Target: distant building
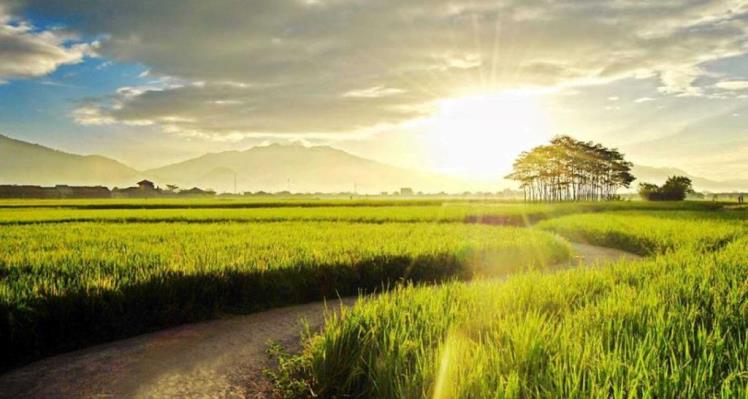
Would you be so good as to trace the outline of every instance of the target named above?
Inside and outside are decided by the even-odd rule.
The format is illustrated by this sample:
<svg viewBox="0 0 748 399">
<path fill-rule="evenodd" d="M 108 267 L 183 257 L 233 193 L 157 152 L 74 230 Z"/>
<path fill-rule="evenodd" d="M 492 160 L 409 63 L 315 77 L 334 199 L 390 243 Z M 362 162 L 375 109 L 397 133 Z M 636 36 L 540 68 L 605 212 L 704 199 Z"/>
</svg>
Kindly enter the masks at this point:
<svg viewBox="0 0 748 399">
<path fill-rule="evenodd" d="M 123 198 L 146 198 L 164 195 L 166 192 L 157 188 L 154 183 L 148 180 L 143 180 L 135 184 L 138 186 L 123 188 L 114 188 L 112 192 L 112 197 Z"/>
<path fill-rule="evenodd" d="M 155 190 L 156 188 L 154 183 L 148 180 L 143 180 L 137 183 L 140 189 L 147 190 Z"/>
<path fill-rule="evenodd" d="M 403 196 L 412 196 L 414 195 L 414 191 L 412 188 L 406 187 L 404 187 L 400 189 L 400 195 Z"/>
</svg>

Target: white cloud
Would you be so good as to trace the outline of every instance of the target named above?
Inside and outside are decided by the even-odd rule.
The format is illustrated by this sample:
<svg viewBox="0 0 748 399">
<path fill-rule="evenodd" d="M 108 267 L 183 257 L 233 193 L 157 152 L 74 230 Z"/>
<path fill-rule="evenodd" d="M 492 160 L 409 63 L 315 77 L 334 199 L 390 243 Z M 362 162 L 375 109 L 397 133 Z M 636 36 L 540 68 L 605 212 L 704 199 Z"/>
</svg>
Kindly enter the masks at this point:
<svg viewBox="0 0 748 399">
<path fill-rule="evenodd" d="M 0 4 L 0 83 L 16 78 L 30 78 L 43 76 L 55 71 L 60 65 L 80 63 L 86 56 L 94 54 L 97 43 L 71 42 L 69 35 L 63 32 L 54 30 L 37 30 L 25 20 L 11 17 L 4 10 Z"/>
<path fill-rule="evenodd" d="M 676 94 L 682 96 L 698 96 L 703 94 L 703 89 L 694 85 L 694 83 L 697 79 L 705 74 L 704 70 L 694 65 L 689 65 L 678 68 L 676 67 L 663 71 L 660 76 L 662 84 L 659 88 L 659 91 L 666 94 Z"/>
<path fill-rule="evenodd" d="M 72 116 L 77 123 L 84 125 L 106 125 L 115 123 L 117 121 L 112 117 L 105 115 L 99 107 L 88 105 L 79 107 L 73 111 Z"/>
<path fill-rule="evenodd" d="M 655 99 L 650 97 L 641 97 L 634 100 L 635 103 L 642 103 L 655 101 Z"/>
<path fill-rule="evenodd" d="M 360 90 L 355 90 L 349 91 L 343 94 L 343 97 L 364 98 L 375 98 L 391 96 L 404 93 L 405 91 L 401 89 L 393 88 L 387 88 L 379 86 L 369 88 Z"/>
<path fill-rule="evenodd" d="M 732 91 L 737 91 L 748 90 L 748 81 L 744 80 L 732 80 L 728 81 L 721 81 L 716 83 L 715 86 L 720 89 Z"/>
</svg>

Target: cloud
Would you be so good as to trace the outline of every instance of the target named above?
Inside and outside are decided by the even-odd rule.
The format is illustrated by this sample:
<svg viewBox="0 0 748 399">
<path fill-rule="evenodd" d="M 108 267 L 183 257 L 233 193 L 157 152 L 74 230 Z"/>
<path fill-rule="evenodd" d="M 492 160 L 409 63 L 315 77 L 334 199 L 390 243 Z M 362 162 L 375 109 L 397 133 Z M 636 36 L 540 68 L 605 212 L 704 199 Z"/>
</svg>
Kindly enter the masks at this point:
<svg viewBox="0 0 748 399">
<path fill-rule="evenodd" d="M 73 116 L 78 123 L 92 125 L 119 123 L 134 125 L 157 124 L 169 132 L 218 140 L 223 135 L 250 135 L 305 134 L 323 136 L 329 134 L 339 134 L 353 130 L 361 131 L 379 125 L 393 124 L 427 115 L 432 111 L 428 106 L 416 107 L 412 105 L 427 102 L 428 98 L 419 98 L 415 95 L 392 89 L 370 89 L 358 92 L 347 92 L 341 97 L 335 87 L 313 86 L 300 90 L 282 86 L 239 86 L 228 83 L 202 83 L 165 87 L 124 87 L 108 99 L 85 102 L 74 111 Z"/>
<path fill-rule="evenodd" d="M 401 94 L 405 92 L 404 90 L 395 88 L 386 88 L 379 86 L 369 88 L 360 90 L 354 90 L 344 93 L 342 97 L 363 98 L 375 98 L 384 97 Z"/>
<path fill-rule="evenodd" d="M 43 76 L 55 71 L 60 65 L 80 63 L 86 55 L 93 55 L 96 44 L 83 43 L 74 41 L 64 32 L 53 30 L 38 30 L 26 20 L 12 17 L 6 13 L 0 4 L 0 83 L 15 78 L 30 78 Z"/>
<path fill-rule="evenodd" d="M 715 86 L 720 89 L 732 91 L 739 91 L 748 90 L 748 81 L 744 80 L 732 80 L 728 81 L 721 81 L 716 83 Z"/>
<path fill-rule="evenodd" d="M 522 87 L 567 87 L 601 84 L 626 78 L 657 79 L 661 94 L 676 96 L 701 96 L 709 62 L 746 53 L 748 49 L 747 3 L 743 1 L 627 1 L 547 2 L 519 0 L 370 0 L 278 0 L 234 1 L 208 5 L 202 0 L 122 1 L 68 0 L 18 0 L 17 9 L 29 9 L 46 17 L 74 21 L 73 29 L 88 35 L 107 35 L 99 52 L 113 60 L 142 63 L 149 69 L 148 77 L 171 76 L 188 84 L 159 90 L 144 90 L 128 97 L 119 93 L 86 103 L 85 109 L 95 108 L 100 119 L 114 122 L 149 121 L 175 133 L 206 135 L 237 134 L 347 134 L 374 126 L 401 123 L 427 114 L 441 98 Z M 164 118 L 178 116 L 192 122 L 164 122 Z"/>
</svg>

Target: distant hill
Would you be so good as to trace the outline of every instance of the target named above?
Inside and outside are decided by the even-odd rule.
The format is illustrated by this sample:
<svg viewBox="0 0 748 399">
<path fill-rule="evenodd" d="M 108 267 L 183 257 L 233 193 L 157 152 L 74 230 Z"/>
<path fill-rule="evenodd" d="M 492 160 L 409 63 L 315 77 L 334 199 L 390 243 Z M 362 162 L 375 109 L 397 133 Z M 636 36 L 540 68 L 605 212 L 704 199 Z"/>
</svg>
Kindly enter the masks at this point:
<svg viewBox="0 0 748 399">
<path fill-rule="evenodd" d="M 0 135 L 0 184 L 54 185 L 59 184 L 80 185 L 131 186 L 143 176 L 151 179 L 161 186 L 175 184 L 183 188 L 197 187 L 214 189 L 219 192 L 233 192 L 235 177 L 237 191 L 263 191 L 274 192 L 288 190 L 295 192 L 351 192 L 355 189 L 360 193 L 392 192 L 402 187 L 412 187 L 415 191 L 456 193 L 468 190 L 486 190 L 497 191 L 515 183 L 498 180 L 494 183 L 470 181 L 396 167 L 360 157 L 329 146 L 306 146 L 299 144 L 277 144 L 255 147 L 242 151 L 229 151 L 210 154 L 159 168 L 141 172 L 115 160 L 97 155 L 83 156 L 64 152 Z M 717 181 L 695 176 L 676 168 L 661 168 L 637 165 L 631 171 L 637 178 L 634 187 L 640 182 L 663 183 L 670 175 L 690 176 L 696 189 L 715 192 L 748 191 L 748 180 L 735 180 Z"/>
<path fill-rule="evenodd" d="M 315 146 L 309 147 L 299 144 L 273 144 L 266 146 L 254 147 L 244 151 L 230 151 L 207 154 L 200 157 L 160 168 L 144 171 L 144 175 L 162 184 L 175 184 L 181 187 L 200 186 L 222 192 L 233 192 L 235 176 L 238 191 L 267 191 L 272 192 L 288 190 L 295 192 L 350 192 L 355 189 L 360 193 L 377 193 L 383 191 L 391 192 L 402 187 L 411 187 L 418 191 L 436 192 L 441 191 L 459 191 L 463 182 L 443 176 L 399 168 L 356 156 L 328 146 Z"/>
<path fill-rule="evenodd" d="M 16 184 L 49 185 L 61 184 L 78 185 L 104 185 L 108 186 L 130 184 L 134 183 L 139 175 L 139 172 L 115 160 L 97 155 L 84 156 L 67 153 L 0 135 L 0 184 Z"/>
<path fill-rule="evenodd" d="M 683 170 L 676 168 L 663 168 L 635 165 L 631 172 L 637 177 L 636 186 L 640 183 L 644 182 L 658 184 L 664 183 L 668 177 L 677 175 L 689 177 L 693 182 L 694 188 L 698 191 L 723 192 L 742 191 L 748 192 L 748 180 L 744 179 L 739 179 L 719 181 L 707 179 L 702 177 L 694 176 Z"/>
</svg>

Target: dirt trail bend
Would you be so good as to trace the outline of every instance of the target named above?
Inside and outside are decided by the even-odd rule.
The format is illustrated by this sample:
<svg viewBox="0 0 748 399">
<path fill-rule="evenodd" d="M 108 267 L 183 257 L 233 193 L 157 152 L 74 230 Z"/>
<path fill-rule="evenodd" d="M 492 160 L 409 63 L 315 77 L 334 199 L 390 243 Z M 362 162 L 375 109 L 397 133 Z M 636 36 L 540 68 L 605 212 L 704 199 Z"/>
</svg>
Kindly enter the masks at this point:
<svg viewBox="0 0 748 399">
<path fill-rule="evenodd" d="M 325 310 L 338 311 L 341 305 L 341 301 L 329 301 L 326 306 L 323 302 L 281 308 L 255 314 L 186 325 L 47 358 L 0 376 L 0 398 L 264 398 L 268 391 L 268 383 L 262 376 L 262 371 L 270 362 L 266 354 L 267 342 L 278 341 L 293 351 L 299 347 L 299 335 L 304 319 L 314 330 L 322 327 Z M 639 259 L 637 255 L 618 250 L 582 244 L 573 244 L 578 256 L 563 267 L 625 259 Z M 342 306 L 350 306 L 356 299 L 348 298 L 342 301 Z"/>
</svg>

